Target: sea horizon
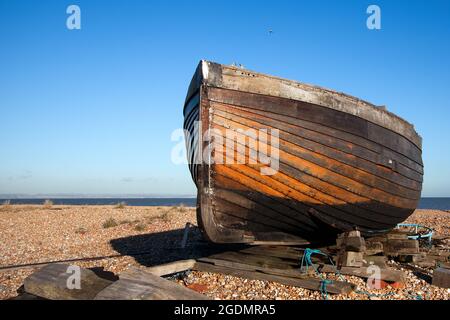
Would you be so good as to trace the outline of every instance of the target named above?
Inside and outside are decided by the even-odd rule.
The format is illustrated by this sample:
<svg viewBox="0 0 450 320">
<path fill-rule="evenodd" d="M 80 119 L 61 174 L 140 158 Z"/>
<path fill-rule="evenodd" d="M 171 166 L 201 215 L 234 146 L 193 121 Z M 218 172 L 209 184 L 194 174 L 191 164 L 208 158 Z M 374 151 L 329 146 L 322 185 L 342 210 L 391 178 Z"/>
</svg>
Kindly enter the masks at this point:
<svg viewBox="0 0 450 320">
<path fill-rule="evenodd" d="M 182 205 L 192 207 L 196 206 L 196 197 L 187 195 L 185 196 L 139 196 L 135 195 L 131 196 L 120 196 L 116 197 L 110 196 L 85 196 L 81 197 L 69 196 L 64 197 L 60 195 L 61 196 L 36 196 L 22 197 L 18 196 L 12 197 L 8 197 L 0 196 L 0 204 L 7 202 L 11 204 L 27 205 L 35 205 L 42 204 L 47 200 L 51 200 L 54 205 L 115 205 L 123 202 L 127 205 L 132 206 L 177 206 Z M 450 197 L 422 197 L 418 205 L 418 209 L 450 210 Z"/>
</svg>

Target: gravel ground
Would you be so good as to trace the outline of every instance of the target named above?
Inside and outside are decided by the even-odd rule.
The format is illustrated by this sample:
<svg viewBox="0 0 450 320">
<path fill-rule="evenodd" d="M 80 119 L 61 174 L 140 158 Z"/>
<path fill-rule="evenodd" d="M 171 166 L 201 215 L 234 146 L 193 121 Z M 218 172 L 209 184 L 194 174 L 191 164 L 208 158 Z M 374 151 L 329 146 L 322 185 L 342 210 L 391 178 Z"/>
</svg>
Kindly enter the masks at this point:
<svg viewBox="0 0 450 320">
<path fill-rule="evenodd" d="M 17 296 L 17 291 L 26 277 L 36 270 L 36 266 L 11 270 L 1 270 L 2 267 L 45 262 L 97 257 L 97 260 L 70 262 L 83 267 L 102 267 L 106 270 L 117 274 L 132 266 L 149 266 L 205 254 L 192 246 L 181 250 L 180 245 L 186 223 L 196 224 L 195 209 L 182 207 L 53 206 L 13 205 L 0 207 L 0 300 Z M 322 299 L 321 293 L 264 281 L 249 280 L 218 274 L 199 272 L 190 272 L 183 277 L 173 280 L 216 299 L 276 299 L 281 300 L 304 299 Z M 405 270 L 408 276 L 405 288 L 388 288 L 369 291 L 382 296 L 371 299 L 414 299 L 419 295 L 426 299 L 449 299 L 450 290 L 434 287 L 409 270 Z M 418 223 L 434 228 L 438 235 L 449 235 L 450 213 L 432 210 L 418 210 L 406 222 Z M 365 294 L 353 293 L 349 295 L 330 295 L 328 299 L 369 299 Z M 367 290 L 365 281 L 359 277 L 343 276 L 346 280 L 357 285 L 362 292 Z M 198 230 L 194 228 L 189 239 L 201 244 L 201 237 Z M 401 266 L 391 261 L 392 268 L 401 269 Z M 329 280 L 337 277 L 327 274 Z"/>
<path fill-rule="evenodd" d="M 147 255 L 132 257 L 128 256 L 108 258 L 92 261 L 72 263 L 84 267 L 104 267 L 105 271 L 119 273 L 132 265 L 151 265 L 177 258 L 177 249 L 173 255 L 170 249 L 179 247 L 183 234 L 183 230 L 187 222 L 196 224 L 195 209 L 182 207 L 131 207 L 117 208 L 113 206 L 53 206 L 45 208 L 44 206 L 13 205 L 0 207 L 0 268 L 7 266 L 85 258 L 115 256 L 123 254 L 147 252 Z M 0 269 L 0 300 L 16 296 L 18 288 L 22 285 L 25 278 L 36 270 L 36 267 L 6 271 Z"/>
</svg>

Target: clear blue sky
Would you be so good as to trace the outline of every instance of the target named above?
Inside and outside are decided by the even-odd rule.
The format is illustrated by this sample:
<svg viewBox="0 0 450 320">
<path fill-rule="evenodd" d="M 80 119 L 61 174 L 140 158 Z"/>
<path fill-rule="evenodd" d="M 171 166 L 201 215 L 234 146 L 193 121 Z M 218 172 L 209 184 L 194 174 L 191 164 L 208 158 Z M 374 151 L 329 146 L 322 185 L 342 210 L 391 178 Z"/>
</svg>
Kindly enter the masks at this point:
<svg viewBox="0 0 450 320">
<path fill-rule="evenodd" d="M 324 86 L 351 94 L 380 105 L 387 105 L 388 109 L 415 124 L 417 131 L 422 135 L 425 170 L 424 196 L 450 196 L 450 1 L 195 1 L 24 1 L 0 0 L 0 193 L 79 193 L 90 194 L 107 193 L 196 194 L 186 166 L 171 164 L 170 153 L 174 143 L 169 139 L 173 130 L 182 126 L 182 107 L 188 85 L 199 59 L 206 59 L 228 64 L 236 61 L 253 70 Z M 380 5 L 382 15 L 382 30 L 372 31 L 366 28 L 366 8 L 371 4 Z M 81 7 L 81 30 L 67 30 L 66 25 L 66 7 L 75 3 Z"/>
</svg>

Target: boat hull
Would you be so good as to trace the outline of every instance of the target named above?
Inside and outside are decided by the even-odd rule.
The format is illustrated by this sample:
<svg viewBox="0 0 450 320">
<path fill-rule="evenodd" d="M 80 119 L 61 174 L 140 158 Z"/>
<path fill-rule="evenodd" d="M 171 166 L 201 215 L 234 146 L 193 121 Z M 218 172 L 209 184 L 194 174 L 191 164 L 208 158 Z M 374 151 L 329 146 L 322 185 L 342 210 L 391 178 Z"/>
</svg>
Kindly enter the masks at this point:
<svg viewBox="0 0 450 320">
<path fill-rule="evenodd" d="M 375 235 L 389 230 L 413 214 L 420 198 L 423 175 L 420 139 L 394 116 L 386 120 L 376 114 L 372 115 L 370 109 L 360 116 L 350 108 L 336 104 L 330 107 L 325 96 L 320 104 L 307 97 L 294 99 L 279 90 L 271 91 L 271 87 L 260 81 L 278 84 L 281 80 L 250 72 L 233 69 L 226 71 L 223 65 L 201 63 L 191 83 L 184 111 L 189 165 L 193 179 L 198 189 L 198 222 L 208 239 L 217 243 L 261 243 L 294 244 L 335 237 L 337 233 L 357 228 L 365 235 Z M 234 72 L 231 85 L 226 83 L 225 72 Z M 261 149 L 266 157 L 260 157 Z"/>
</svg>

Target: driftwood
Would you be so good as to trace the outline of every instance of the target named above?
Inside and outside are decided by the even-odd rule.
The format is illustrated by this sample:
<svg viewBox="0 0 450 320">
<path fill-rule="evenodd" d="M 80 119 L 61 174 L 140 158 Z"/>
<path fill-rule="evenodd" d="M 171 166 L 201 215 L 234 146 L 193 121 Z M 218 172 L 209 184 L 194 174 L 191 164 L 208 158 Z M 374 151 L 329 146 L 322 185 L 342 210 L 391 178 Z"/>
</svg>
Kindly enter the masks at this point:
<svg viewBox="0 0 450 320">
<path fill-rule="evenodd" d="M 137 268 L 131 268 L 120 275 L 120 279 L 97 294 L 94 300 L 208 300 L 208 297 L 170 281 L 162 278 L 151 273 Z"/>
<path fill-rule="evenodd" d="M 47 299 L 56 300 L 89 300 L 94 298 L 95 295 L 113 282 L 99 277 L 92 271 L 87 269 L 79 268 L 80 274 L 80 286 L 77 288 L 76 282 L 72 282 L 70 277 L 74 277 L 76 272 L 70 268 L 72 266 L 65 264 L 52 264 L 45 266 L 25 279 L 24 284 L 24 289 L 26 293 Z"/>
</svg>

